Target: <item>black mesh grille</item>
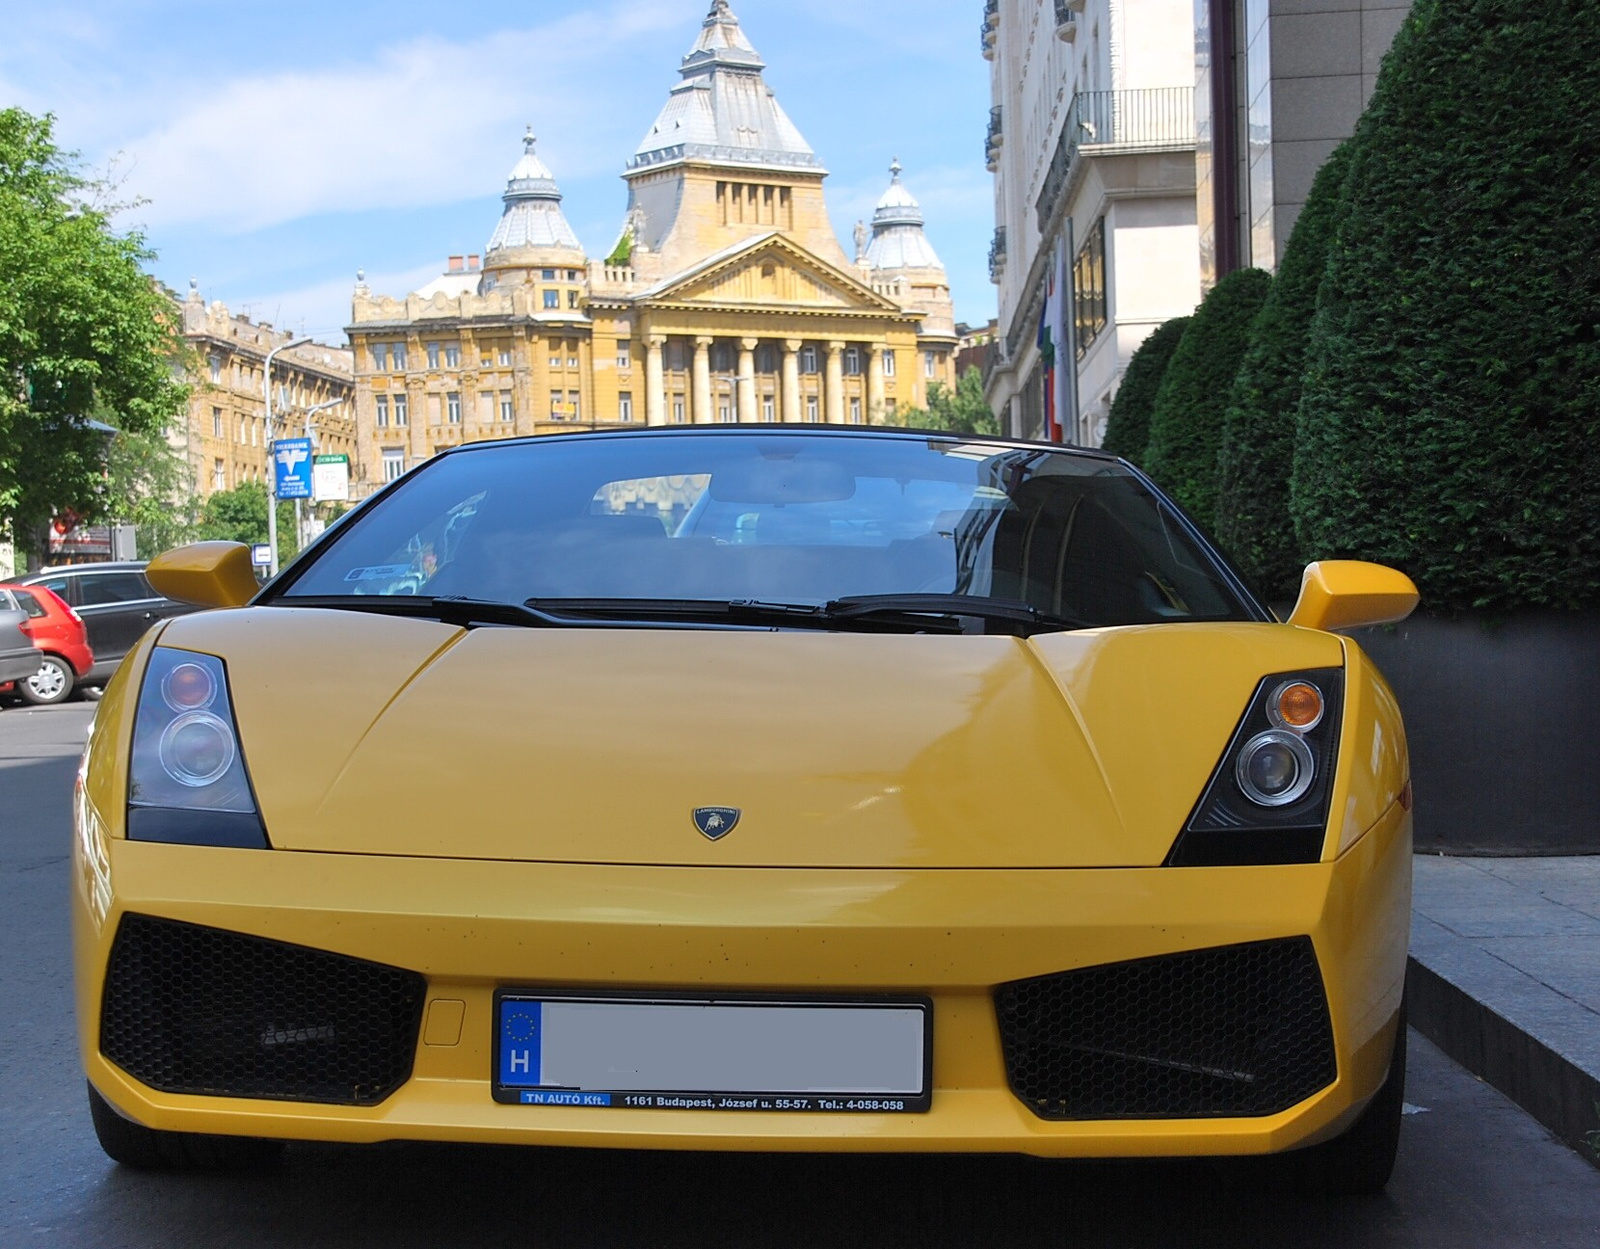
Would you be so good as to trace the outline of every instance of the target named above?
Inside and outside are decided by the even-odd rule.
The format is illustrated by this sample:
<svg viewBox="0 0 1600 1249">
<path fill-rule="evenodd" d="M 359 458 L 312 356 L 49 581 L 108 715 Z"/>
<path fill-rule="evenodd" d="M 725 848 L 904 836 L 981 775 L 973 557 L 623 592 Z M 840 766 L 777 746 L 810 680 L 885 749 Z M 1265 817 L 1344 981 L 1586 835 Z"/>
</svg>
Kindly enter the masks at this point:
<svg viewBox="0 0 1600 1249">
<path fill-rule="evenodd" d="M 1182 953 L 1043 976 L 1000 986 L 996 1002 L 1008 1079 L 1015 1094 L 1038 1116 L 1050 1119 L 1174 1118 L 1267 1115 L 1287 1108 L 1331 1083 L 1337 1074 L 1332 1029 L 1311 939 L 1300 937 Z"/>
<path fill-rule="evenodd" d="M 100 1048 L 105 1057 L 148 1086 L 166 1092 L 368 1105 L 384 1100 L 410 1076 L 425 991 L 424 977 L 401 969 L 313 949 L 175 921 L 128 914 L 122 921 L 112 950 L 102 1009 Z"/>
</svg>

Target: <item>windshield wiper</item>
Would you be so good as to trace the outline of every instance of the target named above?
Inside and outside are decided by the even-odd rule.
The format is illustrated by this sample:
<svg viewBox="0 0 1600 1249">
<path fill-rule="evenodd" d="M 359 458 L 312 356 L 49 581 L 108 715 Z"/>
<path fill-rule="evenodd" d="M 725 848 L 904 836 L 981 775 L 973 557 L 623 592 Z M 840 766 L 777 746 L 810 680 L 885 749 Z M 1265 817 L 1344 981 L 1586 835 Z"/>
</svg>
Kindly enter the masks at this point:
<svg viewBox="0 0 1600 1249">
<path fill-rule="evenodd" d="M 501 624 L 539 627 L 560 626 L 572 623 L 522 604 L 450 595 L 436 597 L 409 595 L 328 595 L 324 596 L 281 596 L 270 603 L 278 606 L 361 611 L 376 614 L 432 619 L 464 627 L 489 624 Z"/>
<path fill-rule="evenodd" d="M 1022 601 L 943 593 L 911 593 L 847 596 L 827 602 L 823 609 L 833 619 L 866 619 L 882 616 L 901 616 L 927 614 L 950 617 L 965 617 L 1037 626 L 1038 631 L 1092 627 L 1088 622 L 1046 613 Z"/>
</svg>

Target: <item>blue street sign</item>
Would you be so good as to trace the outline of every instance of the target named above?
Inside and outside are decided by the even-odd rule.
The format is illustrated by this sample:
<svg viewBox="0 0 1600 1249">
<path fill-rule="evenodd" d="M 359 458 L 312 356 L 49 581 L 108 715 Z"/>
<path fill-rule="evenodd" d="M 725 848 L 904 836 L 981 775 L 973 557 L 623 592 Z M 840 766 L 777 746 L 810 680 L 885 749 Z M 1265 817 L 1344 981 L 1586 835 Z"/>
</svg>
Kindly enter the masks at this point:
<svg viewBox="0 0 1600 1249">
<path fill-rule="evenodd" d="M 273 445 L 273 455 L 275 467 L 276 497 L 280 499 L 310 499 L 312 495 L 312 448 L 310 438 L 278 439 Z"/>
</svg>

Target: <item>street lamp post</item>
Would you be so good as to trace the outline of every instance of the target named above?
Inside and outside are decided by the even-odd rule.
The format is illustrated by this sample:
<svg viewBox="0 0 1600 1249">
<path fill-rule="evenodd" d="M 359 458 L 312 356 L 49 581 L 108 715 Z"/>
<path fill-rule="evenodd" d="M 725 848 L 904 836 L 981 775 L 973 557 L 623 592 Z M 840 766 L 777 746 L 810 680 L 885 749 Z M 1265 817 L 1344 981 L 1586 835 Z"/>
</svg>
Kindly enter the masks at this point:
<svg viewBox="0 0 1600 1249">
<path fill-rule="evenodd" d="M 278 542 L 276 505 L 278 501 L 276 485 L 277 472 L 276 431 L 273 410 L 271 370 L 274 357 L 283 350 L 302 345 L 313 340 L 308 336 L 281 344 L 270 349 L 266 355 L 264 373 L 265 420 L 270 460 L 268 487 L 268 532 L 270 553 L 269 576 L 276 576 L 279 570 Z"/>
</svg>

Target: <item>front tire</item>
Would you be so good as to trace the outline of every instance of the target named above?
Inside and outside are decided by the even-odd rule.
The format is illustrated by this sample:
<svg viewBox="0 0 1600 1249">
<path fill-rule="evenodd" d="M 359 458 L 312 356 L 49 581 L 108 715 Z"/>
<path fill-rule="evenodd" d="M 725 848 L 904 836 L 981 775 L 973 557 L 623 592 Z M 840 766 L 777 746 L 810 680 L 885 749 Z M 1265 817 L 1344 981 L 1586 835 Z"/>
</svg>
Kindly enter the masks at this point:
<svg viewBox="0 0 1600 1249">
<path fill-rule="evenodd" d="M 284 1146 L 281 1142 L 249 1138 L 162 1131 L 136 1124 L 118 1114 L 90 1083 L 87 1095 L 94 1129 L 103 1151 L 115 1162 L 138 1170 L 235 1172 L 265 1170 L 275 1165 L 281 1158 Z"/>
<path fill-rule="evenodd" d="M 31 676 L 16 682 L 16 690 L 26 702 L 36 705 L 52 705 L 63 702 L 70 696 L 75 684 L 75 675 L 70 665 L 56 655 L 42 655 L 40 669 Z"/>
<path fill-rule="evenodd" d="M 1391 1177 L 1396 1158 L 1403 1110 L 1407 1059 L 1407 1022 L 1403 1004 L 1398 1019 L 1393 1053 L 1386 1080 L 1351 1127 L 1334 1139 L 1273 1159 L 1283 1167 L 1283 1178 L 1297 1191 L 1329 1196 L 1377 1195 L 1383 1191 Z"/>
</svg>

